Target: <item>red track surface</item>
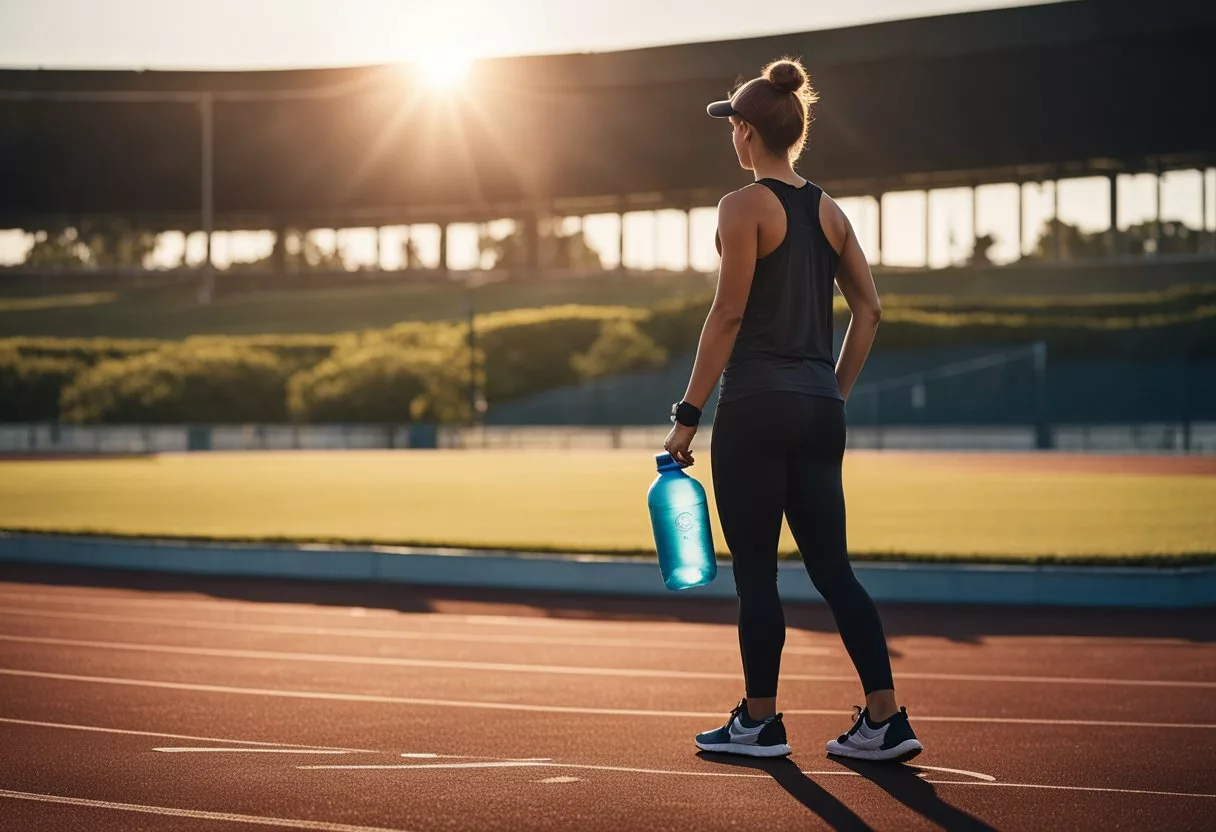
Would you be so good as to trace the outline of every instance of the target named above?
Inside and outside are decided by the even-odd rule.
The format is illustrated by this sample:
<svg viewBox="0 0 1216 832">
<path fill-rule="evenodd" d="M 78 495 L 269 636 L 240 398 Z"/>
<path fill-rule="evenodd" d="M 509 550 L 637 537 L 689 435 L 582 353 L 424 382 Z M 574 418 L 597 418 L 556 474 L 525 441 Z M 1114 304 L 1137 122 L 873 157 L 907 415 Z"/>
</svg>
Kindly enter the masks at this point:
<svg viewBox="0 0 1216 832">
<path fill-rule="evenodd" d="M 711 601 L 604 599 L 210 579 L 4 567 L 0 580 L 0 829 L 248 829 L 252 828 L 454 830 L 924 829 L 1211 829 L 1216 812 L 1216 617 L 1209 611 L 1172 613 L 885 607 L 899 692 L 928 750 L 912 766 L 843 765 L 824 756 L 823 742 L 846 728 L 859 687 L 824 608 L 791 605 L 781 701 L 795 753 L 791 761 L 754 763 L 694 754 L 692 734 L 720 723 L 740 694 L 732 604 Z"/>
</svg>

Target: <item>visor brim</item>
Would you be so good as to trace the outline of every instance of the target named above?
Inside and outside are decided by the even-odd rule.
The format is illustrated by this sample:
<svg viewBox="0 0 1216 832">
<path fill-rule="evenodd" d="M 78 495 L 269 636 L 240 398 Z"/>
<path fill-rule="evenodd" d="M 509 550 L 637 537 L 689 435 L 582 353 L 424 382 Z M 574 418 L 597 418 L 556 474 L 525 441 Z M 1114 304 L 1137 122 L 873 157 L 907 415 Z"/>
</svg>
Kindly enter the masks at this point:
<svg viewBox="0 0 1216 832">
<path fill-rule="evenodd" d="M 727 118 L 733 115 L 739 115 L 737 111 L 733 108 L 731 101 L 727 100 L 713 102 L 706 107 L 707 114 L 714 118 Z"/>
</svg>

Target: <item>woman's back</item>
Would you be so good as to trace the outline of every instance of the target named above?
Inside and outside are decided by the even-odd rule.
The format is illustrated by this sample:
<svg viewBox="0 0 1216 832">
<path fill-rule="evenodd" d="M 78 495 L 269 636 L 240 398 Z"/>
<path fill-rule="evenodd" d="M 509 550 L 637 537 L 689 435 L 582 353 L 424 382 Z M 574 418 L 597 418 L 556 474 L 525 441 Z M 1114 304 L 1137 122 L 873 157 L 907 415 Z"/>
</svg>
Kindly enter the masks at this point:
<svg viewBox="0 0 1216 832">
<path fill-rule="evenodd" d="M 743 319 L 723 376 L 719 402 L 726 402 L 765 392 L 783 391 L 841 399 L 832 351 L 833 286 L 840 259 L 821 226 L 820 211 L 823 190 L 809 181 L 798 187 L 778 179 L 758 179 L 757 185 L 767 188 L 784 209 L 785 233 L 779 244 L 769 253 L 758 257 Z"/>
</svg>

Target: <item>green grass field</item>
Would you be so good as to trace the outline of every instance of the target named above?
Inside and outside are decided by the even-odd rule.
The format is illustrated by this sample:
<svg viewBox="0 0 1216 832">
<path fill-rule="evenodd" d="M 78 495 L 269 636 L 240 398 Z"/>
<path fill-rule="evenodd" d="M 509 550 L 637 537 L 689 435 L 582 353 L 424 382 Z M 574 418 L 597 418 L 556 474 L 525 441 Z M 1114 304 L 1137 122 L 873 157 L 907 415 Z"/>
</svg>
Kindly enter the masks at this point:
<svg viewBox="0 0 1216 832">
<path fill-rule="evenodd" d="M 416 451 L 370 452 L 205 454 L 126 459 L 0 462 L 0 529 L 219 539 L 374 542 L 589 552 L 640 552 L 652 548 L 644 495 L 654 475 L 650 453 L 627 451 Z M 1216 544 L 1216 476 L 1074 472 L 1005 465 L 986 466 L 981 455 L 959 464 L 960 455 L 851 453 L 846 462 L 850 544 L 855 557 L 969 558 L 983 560 L 1153 561 L 1158 563 L 1213 560 Z M 691 471 L 709 488 L 708 454 Z M 786 532 L 782 548 L 792 552 L 794 543 Z M 715 517 L 715 540 L 725 550 Z"/>
</svg>

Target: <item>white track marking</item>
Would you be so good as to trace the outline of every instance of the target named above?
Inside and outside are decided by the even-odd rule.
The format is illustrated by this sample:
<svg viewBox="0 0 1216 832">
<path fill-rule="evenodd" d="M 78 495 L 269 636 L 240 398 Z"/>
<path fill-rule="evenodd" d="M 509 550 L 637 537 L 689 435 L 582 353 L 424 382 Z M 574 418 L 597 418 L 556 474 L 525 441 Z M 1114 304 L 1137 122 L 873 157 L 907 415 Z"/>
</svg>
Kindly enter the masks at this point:
<svg viewBox="0 0 1216 832">
<path fill-rule="evenodd" d="M 1091 727 L 1186 729 L 1216 729 L 1216 724 L 1190 723 L 1163 723 L 1128 721 L 1034 718 L 952 716 L 917 715 L 913 719 L 918 722 L 963 723 L 1029 725 Z M 785 714 L 798 714 L 819 715 L 817 711 L 786 710 Z"/>
<path fill-rule="evenodd" d="M 231 823 L 240 823 L 324 832 L 406 832 L 402 830 L 317 821 L 260 816 L 115 802 L 0 789 L 0 798 L 4 798 L 96 808 Z"/>
<path fill-rule="evenodd" d="M 488 761 L 453 763 L 386 764 L 360 767 L 360 768 L 391 769 L 464 769 L 497 768 L 540 767 L 548 767 L 554 764 L 537 761 L 511 760 L 493 760 Z M 296 766 L 302 769 L 313 769 L 328 768 L 322 766 Z"/>
<path fill-rule="evenodd" d="M 576 782 L 580 781 L 581 778 L 575 777 L 568 777 L 561 776 L 544 779 L 536 782 L 547 784 L 556 784 Z"/>
<path fill-rule="evenodd" d="M 939 767 L 917 766 L 918 768 L 969 775 L 981 779 L 956 781 L 944 780 L 923 780 L 933 785 L 961 785 L 1087 792 L 1202 798 L 1216 798 L 1216 794 L 1179 792 L 1101 787 L 1032 784 L 999 782 L 989 775 Z M 731 772 L 665 770 L 569 763 L 534 764 L 549 768 L 556 768 L 664 775 L 737 778 L 750 779 L 770 779 L 770 773 L 750 774 Z M 295 767 L 301 770 L 404 770 L 430 767 L 414 765 L 311 765 Z M 825 771 L 801 770 L 801 774 L 808 776 L 840 776 L 863 777 L 861 773 L 845 770 L 829 770 Z"/>
<path fill-rule="evenodd" d="M 253 688 L 111 677 L 102 677 L 0 668 L 0 675 L 51 680 L 215 693 L 260 696 L 281 698 L 411 705 L 427 707 L 481 709 L 530 712 L 625 716 L 650 716 L 672 718 L 720 719 L 722 714 L 715 712 L 620 709 L 478 701 L 412 698 L 369 694 Z M 1129 728 L 1178 729 L 1216 729 L 1216 724 L 1025 719 L 1017 720 L 1017 724 L 1091 726 Z M 936 716 L 916 718 L 925 721 L 984 723 L 1002 723 L 1014 721 L 1004 718 Z M 786 710 L 785 714 L 815 715 L 841 717 L 847 712 L 834 709 L 817 710 Z"/>
<path fill-rule="evenodd" d="M 151 751 L 169 753 L 251 753 L 274 754 L 306 754 L 329 755 L 344 755 L 350 752 L 336 750 L 300 748 L 228 748 L 218 747 L 214 748 L 208 747 L 154 747 Z"/>
<path fill-rule="evenodd" d="M 268 661 L 289 661 L 395 667 L 406 667 L 478 671 L 635 678 L 718 680 L 738 681 L 739 673 L 658 669 L 604 668 L 582 666 L 543 665 L 346 655 L 178 646 L 80 640 L 0 634 L 0 641 L 98 649 L 131 651 L 190 656 L 200 656 Z M 800 675 L 791 673 L 783 676 L 783 681 L 856 681 L 855 676 Z"/>
<path fill-rule="evenodd" d="M 694 776 L 732 776 L 759 777 L 768 775 L 744 775 L 739 773 L 710 771 L 687 771 L 558 762 L 537 760 L 531 764 L 546 767 L 651 774 Z M 334 764 L 330 765 L 300 765 L 296 767 L 302 770 L 401 770 L 419 768 L 441 768 L 446 766 L 434 766 L 407 764 Z M 981 781 L 990 782 L 997 779 L 991 775 L 956 769 L 926 766 L 916 766 L 915 768 L 931 771 L 952 773 L 976 778 Z M 802 774 L 820 776 L 863 776 L 857 772 L 841 768 L 822 771 L 802 771 Z M 457 765 L 445 767 L 462 767 Z"/>
<path fill-rule="evenodd" d="M 746 778 L 766 778 L 768 774 L 747 774 L 731 772 L 701 772 L 666 770 L 568 763 L 534 763 L 538 767 L 605 771 L 646 774 Z M 429 768 L 424 765 L 394 764 L 370 764 L 368 765 L 298 765 L 296 769 L 321 771 L 338 770 L 405 770 Z M 803 772 L 824 775 L 861 776 L 855 772 L 849 771 L 833 771 L 829 772 Z"/>
<path fill-rule="evenodd" d="M 518 635 L 482 633 L 441 633 L 432 631 L 358 628 L 330 628 L 222 622 L 95 613 L 58 612 L 26 608 L 0 607 L 0 615 L 24 616 L 89 621 L 100 621 L 233 632 L 390 639 L 468 642 L 480 644 L 492 643 L 556 645 L 561 646 L 639 649 L 659 648 L 686 651 L 698 650 L 720 652 L 724 651 L 737 652 L 737 644 L 727 640 L 717 643 L 674 641 L 657 641 L 648 639 L 596 638 Z M 824 656 L 839 652 L 825 647 L 794 647 L 784 649 L 785 654 Z"/>
<path fill-rule="evenodd" d="M 1216 793 L 1191 793 L 1167 791 L 1118 788 L 1018 783 L 998 782 L 982 782 L 970 780 L 962 781 L 949 781 L 927 780 L 925 782 L 941 785 L 966 785 L 971 786 L 1032 789 L 1123 794 L 1199 798 L 1216 798 Z"/>
<path fill-rule="evenodd" d="M 912 764 L 912 768 L 930 771 L 949 773 L 972 777 L 982 781 L 992 782 L 996 780 L 994 776 L 982 773 L 965 770 L 941 767 Z"/>
<path fill-rule="evenodd" d="M 0 723 L 6 723 L 27 726 L 104 733 L 195 741 L 230 743 L 240 745 L 285 748 L 314 749 L 358 753 L 381 753 L 374 750 L 332 747 L 317 745 L 305 745 L 244 740 L 163 733 L 74 724 L 68 724 L 0 717 Z"/>
<path fill-rule="evenodd" d="M 524 763 L 534 763 L 549 762 L 552 758 L 502 758 L 479 755 L 454 755 L 430 753 L 406 752 L 399 754 L 401 758 L 416 759 L 452 759 L 475 760 L 496 760 L 505 762 Z"/>
<path fill-rule="evenodd" d="M 331 663 L 376 666 L 414 667 L 476 671 L 538 673 L 636 678 L 720 680 L 738 681 L 738 672 L 692 671 L 503 663 L 305 653 L 290 651 L 268 651 L 84 640 L 0 634 L 0 641 L 87 648 L 245 659 Z M 1195 689 L 1216 689 L 1216 682 L 1144 680 L 967 674 L 901 673 L 900 680 L 977 682 L 982 683 L 1084 684 Z M 782 681 L 856 683 L 856 675 L 786 673 L 782 677 Z"/>
<path fill-rule="evenodd" d="M 9 598 L 16 602 L 45 601 L 78 604 L 133 606 L 163 606 L 172 608 L 231 609 L 262 613 L 285 613 L 344 618 L 392 618 L 500 626 L 597 627 L 627 626 L 631 630 L 645 629 L 664 630 L 716 628 L 734 630 L 735 624 L 710 622 L 668 621 L 649 619 L 598 619 L 496 614 L 473 614 L 403 611 L 385 608 L 341 607 L 325 604 L 267 601 L 238 601 L 214 598 L 149 598 L 138 595 L 130 595 L 71 592 L 30 593 L 0 588 L 0 599 Z M 1022 643 L 1122 647 L 1130 645 L 1197 647 L 1196 642 L 1184 638 L 1160 637 L 1014 635 L 994 634 L 983 637 L 985 643 L 1017 644 Z M 911 635 L 891 637 L 893 643 L 911 639 L 934 638 L 930 636 Z M 9 587 L 14 584 L 0 584 Z"/>
</svg>

